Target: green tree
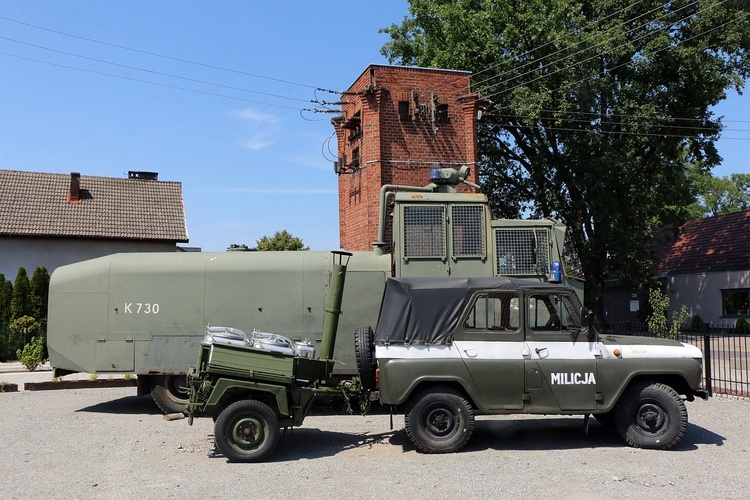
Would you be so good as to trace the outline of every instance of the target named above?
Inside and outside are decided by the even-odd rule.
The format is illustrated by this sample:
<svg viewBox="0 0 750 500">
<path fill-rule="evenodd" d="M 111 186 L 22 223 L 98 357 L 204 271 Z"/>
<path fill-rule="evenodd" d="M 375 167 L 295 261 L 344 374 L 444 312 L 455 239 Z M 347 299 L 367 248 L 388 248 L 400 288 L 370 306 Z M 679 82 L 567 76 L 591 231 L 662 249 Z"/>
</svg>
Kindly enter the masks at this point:
<svg viewBox="0 0 750 500">
<path fill-rule="evenodd" d="M 258 251 L 288 251 L 309 250 L 309 247 L 305 247 L 301 239 L 293 236 L 285 230 L 275 232 L 273 236 L 269 237 L 265 235 L 256 241 Z"/>
<path fill-rule="evenodd" d="M 10 281 L 6 280 L 4 275 L 0 273 L 0 323 L 8 323 L 11 319 L 11 306 L 13 287 L 12 283 Z"/>
<path fill-rule="evenodd" d="M 25 267 L 20 267 L 17 274 L 12 291 L 11 310 L 11 321 L 24 316 L 33 316 L 33 307 L 31 297 L 30 283 Z"/>
<path fill-rule="evenodd" d="M 585 271 L 587 303 L 594 303 L 602 292 L 604 277 L 616 275 L 633 287 L 647 279 L 653 269 L 643 237 L 653 227 L 684 222 L 694 195 L 687 166 L 696 165 L 707 171 L 721 161 L 714 144 L 721 132 L 721 123 L 708 109 L 725 98 L 726 89 L 741 91 L 749 71 L 750 26 L 748 1 L 676 1 L 665 4 L 659 0 L 531 0 L 523 2 L 480 2 L 476 0 L 410 0 L 410 16 L 384 30 L 392 37 L 382 50 L 392 63 L 473 71 L 473 90 L 494 104 L 481 118 L 478 143 L 480 180 L 497 216 L 516 217 L 523 215 L 558 218 L 568 226 L 570 239 Z"/>
<path fill-rule="evenodd" d="M 44 341 L 40 338 L 32 337 L 30 342 L 16 352 L 18 358 L 25 367 L 31 372 L 35 371 L 38 366 L 44 362 Z"/>
<path fill-rule="evenodd" d="M 30 289 L 33 317 L 40 321 L 45 321 L 47 317 L 48 296 L 49 288 L 49 283 L 50 277 L 47 271 L 46 267 L 37 267 L 30 281 Z"/>
<path fill-rule="evenodd" d="M 677 337 L 681 327 L 689 316 L 686 305 L 682 305 L 680 309 L 673 311 L 671 324 L 667 318 L 667 311 L 670 304 L 670 300 L 664 293 L 657 289 L 651 289 L 649 295 L 649 301 L 652 311 L 647 319 L 647 323 L 649 331 L 659 337 L 669 338 L 675 340 Z"/>
<path fill-rule="evenodd" d="M 689 207 L 691 219 L 723 215 L 750 209 L 750 174 L 742 174 L 736 173 L 722 177 L 714 177 L 711 173 L 699 170 L 692 172 L 695 194 L 695 202 Z"/>
</svg>

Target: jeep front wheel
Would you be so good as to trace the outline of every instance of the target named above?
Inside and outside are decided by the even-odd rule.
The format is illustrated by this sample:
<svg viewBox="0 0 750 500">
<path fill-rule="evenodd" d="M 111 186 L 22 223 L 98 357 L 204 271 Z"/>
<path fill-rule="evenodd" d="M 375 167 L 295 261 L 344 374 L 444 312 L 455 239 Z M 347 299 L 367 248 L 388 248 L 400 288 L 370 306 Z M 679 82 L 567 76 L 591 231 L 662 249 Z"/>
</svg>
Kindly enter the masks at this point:
<svg viewBox="0 0 750 500">
<path fill-rule="evenodd" d="M 414 396 L 410 403 L 405 416 L 405 425 L 407 434 L 418 451 L 426 453 L 447 453 L 459 451 L 469 440 L 474 430 L 474 412 L 469 402 L 459 393 L 453 389 L 446 387 L 439 390 L 432 390 L 424 391 Z"/>
<path fill-rule="evenodd" d="M 262 461 L 274 451 L 278 443 L 280 433 L 277 415 L 269 406 L 259 401 L 249 399 L 235 402 L 224 409 L 216 420 L 215 427 L 215 442 L 220 452 L 231 462 L 255 462 Z"/>
<path fill-rule="evenodd" d="M 687 412 L 683 399 L 670 387 L 660 383 L 643 383 L 629 387 L 615 407 L 615 425 L 622 438 L 631 446 L 638 448 L 661 449 L 669 449 L 678 443 L 684 435 L 687 427 Z"/>
</svg>

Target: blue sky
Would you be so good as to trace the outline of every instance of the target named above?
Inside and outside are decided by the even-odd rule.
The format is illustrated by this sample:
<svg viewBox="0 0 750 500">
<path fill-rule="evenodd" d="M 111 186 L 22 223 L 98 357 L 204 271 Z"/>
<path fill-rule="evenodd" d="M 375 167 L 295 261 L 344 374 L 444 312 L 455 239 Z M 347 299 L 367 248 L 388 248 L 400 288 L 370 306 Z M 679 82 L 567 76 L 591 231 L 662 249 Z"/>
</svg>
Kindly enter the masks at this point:
<svg viewBox="0 0 750 500">
<path fill-rule="evenodd" d="M 330 161 L 335 153 L 335 139 L 328 148 L 331 115 L 298 111 L 312 106 L 308 100 L 335 101 L 337 96 L 314 88 L 345 90 L 369 64 L 386 62 L 379 50 L 389 37 L 377 30 L 401 21 L 408 12 L 406 0 L 382 0 L 378 2 L 278 0 L 274 2 L 220 1 L 166 1 L 0 0 L 0 16 L 27 24 L 0 19 L 0 149 L 0 168 L 31 171 L 124 177 L 129 170 L 158 171 L 160 180 L 182 181 L 190 244 L 206 251 L 221 251 L 234 242 L 253 246 L 258 238 L 285 228 L 315 250 L 338 249 L 337 181 Z M 725 117 L 725 138 L 718 144 L 725 163 L 713 173 L 750 172 L 747 158 L 750 145 L 750 98 L 733 94 L 716 111 Z M 180 62 L 175 59 L 204 63 L 215 68 Z M 143 52 L 170 56 L 171 60 Z"/>
</svg>

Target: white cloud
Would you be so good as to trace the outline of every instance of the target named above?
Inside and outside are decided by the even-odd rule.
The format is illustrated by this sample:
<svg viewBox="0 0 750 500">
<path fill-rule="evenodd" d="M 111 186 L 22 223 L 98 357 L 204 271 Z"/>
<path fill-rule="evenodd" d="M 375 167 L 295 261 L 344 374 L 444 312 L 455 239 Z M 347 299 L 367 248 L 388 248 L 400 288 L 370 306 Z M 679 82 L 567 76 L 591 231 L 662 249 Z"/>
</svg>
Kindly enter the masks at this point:
<svg viewBox="0 0 750 500">
<path fill-rule="evenodd" d="M 246 140 L 241 143 L 242 147 L 253 151 L 257 151 L 265 148 L 271 145 L 275 142 L 268 133 L 260 133 L 262 134 L 257 134 Z"/>
<path fill-rule="evenodd" d="M 259 112 L 251 108 L 247 108 L 242 110 L 237 110 L 235 113 L 237 117 L 244 120 L 248 120 L 263 123 L 270 124 L 274 124 L 280 122 L 280 118 L 272 114 Z"/>
</svg>

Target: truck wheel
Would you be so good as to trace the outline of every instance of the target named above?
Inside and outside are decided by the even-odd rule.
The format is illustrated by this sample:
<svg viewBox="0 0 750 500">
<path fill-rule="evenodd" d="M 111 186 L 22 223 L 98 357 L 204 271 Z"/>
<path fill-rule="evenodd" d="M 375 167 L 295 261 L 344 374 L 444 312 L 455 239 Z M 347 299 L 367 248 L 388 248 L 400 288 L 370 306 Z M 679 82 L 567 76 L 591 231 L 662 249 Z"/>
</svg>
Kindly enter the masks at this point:
<svg viewBox="0 0 750 500">
<path fill-rule="evenodd" d="M 405 423 L 407 434 L 418 451 L 426 453 L 447 453 L 459 451 L 469 440 L 474 430 L 474 412 L 469 402 L 454 389 L 446 387 L 438 390 L 423 391 L 414 397 L 407 408 Z"/>
<path fill-rule="evenodd" d="M 189 388 L 186 375 L 165 375 L 153 377 L 151 393 L 154 401 L 165 414 L 174 413 L 186 412 L 189 398 Z"/>
<path fill-rule="evenodd" d="M 376 385 L 376 372 L 374 352 L 374 335 L 371 327 L 367 326 L 362 326 L 355 329 L 355 348 L 356 364 L 362 385 L 364 389 L 374 390 Z"/>
<path fill-rule="evenodd" d="M 628 445 L 638 448 L 661 449 L 669 449 L 678 443 L 684 435 L 687 427 L 688 418 L 684 402 L 674 389 L 661 383 L 642 383 L 630 387 L 623 395 L 615 408 L 615 425 L 617 430 Z"/>
<path fill-rule="evenodd" d="M 278 444 L 280 434 L 277 414 L 269 406 L 259 401 L 247 399 L 238 401 L 230 405 L 222 411 L 215 423 L 215 442 L 222 454 L 231 462 L 258 462 L 263 460 L 273 452 Z"/>
</svg>

